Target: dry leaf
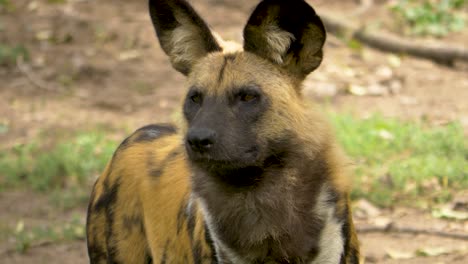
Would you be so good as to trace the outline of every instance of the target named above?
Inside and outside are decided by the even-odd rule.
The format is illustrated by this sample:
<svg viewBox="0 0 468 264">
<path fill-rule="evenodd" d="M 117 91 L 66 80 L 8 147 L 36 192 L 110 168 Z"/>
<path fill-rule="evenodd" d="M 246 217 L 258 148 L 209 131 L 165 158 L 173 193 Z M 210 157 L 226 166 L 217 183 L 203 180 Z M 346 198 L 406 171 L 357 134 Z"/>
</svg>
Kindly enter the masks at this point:
<svg viewBox="0 0 468 264">
<path fill-rule="evenodd" d="M 395 138 L 393 134 L 390 132 L 384 129 L 382 129 L 378 131 L 378 136 L 383 139 L 388 140 L 389 140 L 389 141 L 394 139 Z"/>
<path fill-rule="evenodd" d="M 52 37 L 52 31 L 50 30 L 42 30 L 38 32 L 35 35 L 36 39 L 42 41 L 50 40 Z"/>
<path fill-rule="evenodd" d="M 369 217 L 373 218 L 381 214 L 380 210 L 378 208 L 368 201 L 364 199 L 359 199 L 355 204 L 354 209 L 356 213 L 362 217 L 360 218 L 365 218 Z"/>
<path fill-rule="evenodd" d="M 24 230 L 24 222 L 25 221 L 22 220 L 18 221 L 18 222 L 15 229 L 15 233 L 18 233 L 16 234 L 23 232 Z"/>
<path fill-rule="evenodd" d="M 376 217 L 371 221 L 373 222 L 375 226 L 383 228 L 389 228 L 391 227 L 393 223 L 391 219 L 387 217 Z"/>
<path fill-rule="evenodd" d="M 401 59 L 397 56 L 392 54 L 387 57 L 388 62 L 390 65 L 391 66 L 395 68 L 400 67 L 401 63 Z"/>
<path fill-rule="evenodd" d="M 125 51 L 121 53 L 120 52 L 118 59 L 121 61 L 125 61 L 135 59 L 141 57 L 142 54 L 141 53 L 139 50 L 127 50 L 129 51 Z"/>
<path fill-rule="evenodd" d="M 386 253 L 390 258 L 399 260 L 400 259 L 410 259 L 415 257 L 416 256 L 414 252 L 410 252 L 398 250 L 388 248 L 384 251 L 386 251 Z"/>
<path fill-rule="evenodd" d="M 456 211 L 449 208 L 441 208 L 443 209 L 433 210 L 432 212 L 432 216 L 438 218 L 443 218 L 457 220 L 468 220 L 468 213 L 464 212 Z"/>
<path fill-rule="evenodd" d="M 349 93 L 350 93 L 357 96 L 363 96 L 367 94 L 367 91 L 365 87 L 358 85 L 354 84 L 350 84 L 348 88 Z"/>
<path fill-rule="evenodd" d="M 416 253 L 417 255 L 422 256 L 434 257 L 437 256 L 448 254 L 452 252 L 457 251 L 456 249 L 452 249 L 441 247 L 430 247 L 426 248 L 422 248 L 417 250 Z"/>
</svg>

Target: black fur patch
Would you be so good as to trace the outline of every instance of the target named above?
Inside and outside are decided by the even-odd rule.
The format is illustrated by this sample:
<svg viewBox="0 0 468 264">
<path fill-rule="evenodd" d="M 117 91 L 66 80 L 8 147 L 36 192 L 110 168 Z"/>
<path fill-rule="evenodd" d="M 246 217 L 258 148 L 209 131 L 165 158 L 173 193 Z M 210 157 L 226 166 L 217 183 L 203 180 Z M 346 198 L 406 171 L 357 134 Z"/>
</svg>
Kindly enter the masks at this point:
<svg viewBox="0 0 468 264">
<path fill-rule="evenodd" d="M 167 252 L 169 241 L 166 241 L 166 244 L 164 248 L 163 254 L 161 260 L 160 264 L 161 263 L 162 264 L 166 264 L 167 256 Z"/>
<path fill-rule="evenodd" d="M 123 218 L 123 226 L 125 230 L 129 233 L 134 229 L 140 229 L 139 231 L 140 231 L 143 224 L 142 218 L 138 215 L 124 215 Z"/>
<path fill-rule="evenodd" d="M 177 215 L 177 235 L 179 234 L 182 229 L 184 221 L 185 221 L 186 217 L 185 217 L 187 213 L 186 214 L 187 208 L 187 204 L 185 200 L 184 202 L 182 202 Z"/>
<path fill-rule="evenodd" d="M 343 222 L 342 229 L 342 235 L 344 243 L 344 250 L 342 255 L 341 258 L 340 264 L 355 264 L 359 263 L 359 259 L 358 254 L 355 248 L 352 248 L 350 242 L 351 234 L 350 223 L 348 217 L 349 209 L 347 205 L 342 213 L 343 214 L 336 217 Z M 352 262 L 347 263 L 347 259 L 351 261 Z"/>
<path fill-rule="evenodd" d="M 152 141 L 159 138 L 176 133 L 176 129 L 174 126 L 167 124 L 152 124 L 140 128 L 135 131 L 120 144 L 117 151 L 114 154 L 112 160 L 114 160 L 119 150 L 125 149 L 129 146 L 134 143 L 140 143 Z"/>
<path fill-rule="evenodd" d="M 178 148 L 173 149 L 158 165 L 154 164 L 154 157 L 153 155 L 149 155 L 149 160 L 147 161 L 148 167 L 148 174 L 153 177 L 157 178 L 161 176 L 164 171 L 164 170 L 168 163 L 172 161 L 177 155 L 181 154 L 181 149 L 177 147 Z"/>
<path fill-rule="evenodd" d="M 224 56 L 224 61 L 222 66 L 221 67 L 218 78 L 218 83 L 221 83 L 224 77 L 224 74 L 226 66 L 229 61 L 233 61 L 235 58 L 235 54 L 229 54 Z"/>
<path fill-rule="evenodd" d="M 354 248 L 350 248 L 349 252 L 348 253 L 348 258 L 350 261 L 350 262 L 346 264 L 359 264 L 359 258 L 357 250 Z"/>
<path fill-rule="evenodd" d="M 96 232 L 93 231 L 93 226 L 91 226 L 91 218 L 95 216 L 93 203 L 95 195 L 95 189 L 97 182 L 97 180 L 93 186 L 93 190 L 90 198 L 90 202 L 88 206 L 86 223 L 87 233 L 88 238 L 87 240 L 88 256 L 89 254 L 90 263 L 98 263 L 107 259 L 107 255 L 104 249 L 99 245 Z"/>
<path fill-rule="evenodd" d="M 147 253 L 146 257 L 145 264 L 153 264 L 153 260 L 150 254 Z"/>
<path fill-rule="evenodd" d="M 107 259 L 107 255 L 103 248 L 95 244 L 92 244 L 88 243 L 88 252 L 90 260 L 90 263 L 99 263 L 106 260 Z"/>
<path fill-rule="evenodd" d="M 201 264 L 202 262 L 202 250 L 201 246 L 200 241 L 195 241 L 193 245 L 192 246 L 192 252 L 193 260 L 194 264 Z"/>
<path fill-rule="evenodd" d="M 118 181 L 114 183 L 111 187 L 109 187 L 109 183 L 107 179 L 104 182 L 104 191 L 103 193 L 96 202 L 94 206 L 94 210 L 97 211 L 105 210 L 110 207 L 114 205 L 117 199 L 117 194 L 119 187 L 119 183 Z"/>
<path fill-rule="evenodd" d="M 110 187 L 109 184 L 108 177 L 104 182 L 104 191 L 97 201 L 94 206 L 94 210 L 99 212 L 104 210 L 104 212 L 106 219 L 106 223 L 107 223 L 105 232 L 107 251 L 107 257 L 108 263 L 118 263 L 116 257 L 116 253 L 115 244 L 113 240 L 113 236 L 114 214 L 114 206 L 117 201 L 118 190 L 120 186 L 120 181 L 117 179 Z"/>
<path fill-rule="evenodd" d="M 338 202 L 340 198 L 340 194 L 335 190 L 331 190 L 327 193 L 329 194 L 327 201 L 326 199 L 326 203 L 333 207 L 336 207 L 336 205 Z M 344 216 L 336 216 L 340 218 Z"/>
<path fill-rule="evenodd" d="M 244 30 L 244 50 L 250 52 L 254 53 L 266 59 L 272 60 L 271 55 L 271 49 L 268 38 L 262 31 L 267 27 L 264 23 L 270 23 L 278 27 L 283 30 L 293 34 L 294 38 L 286 53 L 291 54 L 295 61 L 288 63 L 302 66 L 299 73 L 304 77 L 319 65 L 321 60 L 322 54 L 321 46 L 324 44 L 326 35 L 324 26 L 320 19 L 316 14 L 314 9 L 303 0 L 286 1 L 280 0 L 263 0 L 256 8 L 249 19 Z M 314 54 L 300 54 L 305 46 L 312 43 L 304 43 L 303 39 L 309 39 L 314 45 L 318 45 L 318 50 L 314 51 Z M 314 63 L 309 63 L 301 60 L 309 60 L 312 55 L 318 61 Z M 311 27 L 319 29 L 322 34 L 315 32 L 310 32 Z M 312 40 L 311 36 L 307 35 L 313 33 L 317 35 Z M 308 58 L 303 58 L 303 56 L 308 56 Z"/>
<path fill-rule="evenodd" d="M 212 239 L 212 238 L 207 225 L 206 226 L 206 222 L 205 225 L 205 240 L 209 247 L 211 251 L 211 256 L 212 264 L 217 264 L 216 251 L 215 252 L 214 242 Z"/>
</svg>

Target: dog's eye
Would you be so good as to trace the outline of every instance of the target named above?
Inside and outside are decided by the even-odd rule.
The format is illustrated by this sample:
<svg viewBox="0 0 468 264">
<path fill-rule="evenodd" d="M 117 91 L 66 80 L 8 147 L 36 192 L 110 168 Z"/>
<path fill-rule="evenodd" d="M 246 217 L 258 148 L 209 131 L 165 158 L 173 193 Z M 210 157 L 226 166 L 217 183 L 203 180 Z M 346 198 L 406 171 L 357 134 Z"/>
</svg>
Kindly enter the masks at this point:
<svg viewBox="0 0 468 264">
<path fill-rule="evenodd" d="M 190 98 L 191 101 L 195 103 L 200 103 L 201 101 L 201 96 L 198 94 L 194 94 L 196 95 L 192 95 Z"/>
<path fill-rule="evenodd" d="M 258 97 L 257 95 L 253 94 L 247 94 L 245 93 L 240 95 L 240 100 L 244 102 L 251 102 L 257 99 Z"/>
<path fill-rule="evenodd" d="M 259 92 L 256 91 L 252 89 L 243 89 L 236 94 L 237 100 L 238 102 L 247 103 L 253 103 L 259 100 L 260 96 Z"/>
<path fill-rule="evenodd" d="M 197 91 L 193 91 L 189 93 L 188 97 L 190 101 L 196 104 L 201 104 L 203 100 L 203 97 L 201 93 Z"/>
</svg>

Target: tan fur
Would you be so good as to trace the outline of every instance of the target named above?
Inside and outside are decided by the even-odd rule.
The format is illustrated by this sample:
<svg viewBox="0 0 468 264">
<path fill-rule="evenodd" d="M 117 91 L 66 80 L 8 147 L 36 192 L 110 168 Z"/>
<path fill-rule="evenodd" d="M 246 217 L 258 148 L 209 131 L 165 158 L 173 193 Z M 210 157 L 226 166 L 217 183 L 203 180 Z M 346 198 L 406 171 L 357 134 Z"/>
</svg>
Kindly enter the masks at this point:
<svg viewBox="0 0 468 264">
<path fill-rule="evenodd" d="M 166 263 L 193 263 L 189 233 L 186 219 L 182 219 L 182 228 L 178 235 L 165 230 L 177 230 L 179 210 L 187 204 L 190 192 L 189 172 L 181 144 L 180 136 L 167 136 L 149 143 L 135 143 L 118 149 L 113 159 L 95 185 L 90 207 L 95 206 L 97 201 L 104 193 L 104 183 L 107 179 L 110 183 L 120 182 L 121 188 L 119 188 L 118 199 L 113 208 L 115 222 L 113 224 L 116 238 L 113 242 L 118 249 L 115 257 L 122 263 L 142 263 L 150 251 L 154 263 L 160 263 L 165 253 Z M 89 243 L 105 244 L 106 228 L 102 214 L 94 214 L 88 229 L 95 234 L 88 236 Z M 197 214 L 193 240 L 199 241 L 201 248 L 201 253 L 208 264 L 211 259 L 211 250 L 205 242 L 204 229 L 201 213 L 196 207 Z M 160 176 L 156 178 L 143 172 L 151 171 L 151 165 L 156 169 L 168 154 L 173 151 L 180 152 L 167 165 Z M 124 216 L 130 216 L 143 219 L 142 227 L 136 225 L 134 229 L 128 229 L 123 222 Z M 147 160 L 153 160 L 155 164 L 149 165 Z M 170 254 L 170 252 L 178 252 L 181 254 Z M 141 227 L 144 233 L 139 232 Z"/>
</svg>

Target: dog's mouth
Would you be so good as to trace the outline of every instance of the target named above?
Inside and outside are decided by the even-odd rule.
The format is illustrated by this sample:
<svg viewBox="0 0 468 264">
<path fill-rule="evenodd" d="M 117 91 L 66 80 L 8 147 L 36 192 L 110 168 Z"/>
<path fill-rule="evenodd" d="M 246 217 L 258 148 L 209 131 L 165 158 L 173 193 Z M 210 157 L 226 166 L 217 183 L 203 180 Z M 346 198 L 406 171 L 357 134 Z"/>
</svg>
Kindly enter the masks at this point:
<svg viewBox="0 0 468 264">
<path fill-rule="evenodd" d="M 283 155 L 271 155 L 263 159 L 258 157 L 258 150 L 252 148 L 249 153 L 255 155 L 256 159 L 244 160 L 220 160 L 214 159 L 208 156 L 206 157 L 199 157 L 191 160 L 193 164 L 204 171 L 207 175 L 212 177 L 218 181 L 231 187 L 253 187 L 258 185 L 264 177 L 266 172 L 274 167 L 276 168 L 283 167 Z"/>
<path fill-rule="evenodd" d="M 212 168 L 216 169 L 219 168 L 232 169 L 232 170 L 244 168 L 244 167 L 261 166 L 262 162 L 261 154 L 257 146 L 254 146 L 238 154 L 227 152 L 221 153 L 213 151 L 204 152 L 202 153 L 198 152 L 194 152 L 189 149 L 187 149 L 188 156 L 191 161 L 198 166 L 206 169 Z"/>
</svg>

